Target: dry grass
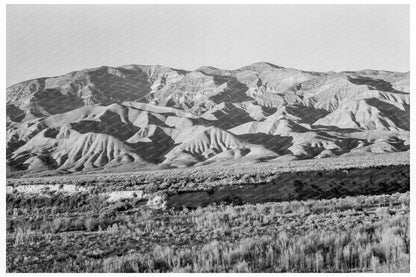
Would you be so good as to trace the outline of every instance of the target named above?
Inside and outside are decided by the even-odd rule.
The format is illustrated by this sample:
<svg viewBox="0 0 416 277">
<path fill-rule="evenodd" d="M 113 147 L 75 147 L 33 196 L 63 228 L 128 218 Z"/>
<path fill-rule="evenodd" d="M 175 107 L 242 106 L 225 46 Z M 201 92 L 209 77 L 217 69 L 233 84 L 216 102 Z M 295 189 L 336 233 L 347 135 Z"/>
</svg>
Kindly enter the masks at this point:
<svg viewBox="0 0 416 277">
<path fill-rule="evenodd" d="M 213 205 L 192 210 L 185 209 L 176 211 L 152 211 L 143 206 L 139 208 L 132 198 L 118 203 L 109 203 L 102 198 L 91 195 L 87 197 L 79 195 L 75 205 L 61 210 L 56 207 L 51 215 L 50 208 L 67 202 L 59 202 L 42 205 L 32 199 L 35 207 L 27 213 L 17 206 L 12 209 L 8 205 L 7 268 L 8 272 L 369 272 L 409 272 L 409 192 L 389 195 L 346 197 L 341 199 L 315 200 L 257 204 L 246 204 L 241 206 L 223 205 Z M 72 201 L 63 197 L 62 201 Z"/>
<path fill-rule="evenodd" d="M 359 271 L 390 272 L 409 272 L 409 252 L 408 217 L 396 217 L 378 224 L 367 226 L 350 231 L 339 232 L 331 231 L 313 230 L 309 234 L 289 236 L 284 231 L 274 236 L 265 236 L 245 238 L 235 243 L 216 241 L 210 242 L 200 247 L 192 247 L 185 249 L 169 246 L 164 247 L 156 246 L 151 253 L 139 254 L 130 254 L 119 257 L 112 257 L 105 259 L 103 264 L 105 272 L 165 272 L 169 271 L 178 272 L 344 272 Z"/>
</svg>

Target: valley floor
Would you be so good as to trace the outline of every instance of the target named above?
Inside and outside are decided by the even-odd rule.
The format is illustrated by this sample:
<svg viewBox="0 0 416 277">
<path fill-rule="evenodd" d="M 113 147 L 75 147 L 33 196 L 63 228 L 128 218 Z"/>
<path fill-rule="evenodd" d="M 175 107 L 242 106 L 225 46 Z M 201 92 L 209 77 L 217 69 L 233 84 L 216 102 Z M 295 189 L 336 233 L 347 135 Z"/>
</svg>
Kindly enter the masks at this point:
<svg viewBox="0 0 416 277">
<path fill-rule="evenodd" d="M 149 209 L 138 200 L 122 201 L 110 204 L 96 195 L 58 198 L 44 200 L 34 197 L 27 199 L 7 195 L 7 272 L 14 272 L 309 272 L 409 272 L 409 192 L 386 195 L 346 197 L 338 199 L 297 201 L 274 203 L 234 205 L 211 205 L 204 208 L 163 211 Z"/>
<path fill-rule="evenodd" d="M 69 179 L 73 177 L 34 179 L 9 179 L 7 189 L 7 272 L 369 272 L 409 272 L 409 229 L 410 175 L 409 164 L 403 164 L 356 168 L 349 167 L 330 170 L 282 172 L 276 173 L 265 168 L 263 172 L 240 174 L 229 170 L 224 174 L 173 176 L 127 176 L 128 178 L 112 179 L 106 175 L 104 179 Z"/>
</svg>

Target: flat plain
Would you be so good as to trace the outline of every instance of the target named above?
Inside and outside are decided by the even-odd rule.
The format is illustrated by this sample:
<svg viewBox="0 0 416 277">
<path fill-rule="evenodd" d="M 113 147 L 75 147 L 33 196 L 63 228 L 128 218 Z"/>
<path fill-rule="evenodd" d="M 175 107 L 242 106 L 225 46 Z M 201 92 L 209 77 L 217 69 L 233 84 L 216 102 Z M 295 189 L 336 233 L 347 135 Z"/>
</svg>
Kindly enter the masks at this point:
<svg viewBox="0 0 416 277">
<path fill-rule="evenodd" d="M 102 179 L 86 175 L 37 178 L 8 179 L 7 192 L 7 271 L 12 272 L 387 272 L 409 272 L 409 166 L 399 158 L 405 159 L 406 155 L 394 153 L 388 165 L 366 166 L 354 166 L 344 161 L 344 165 L 333 163 L 333 169 L 319 169 L 319 163 L 311 163 L 318 168 L 305 170 L 308 161 L 292 162 L 292 172 L 285 165 L 281 171 L 272 163 L 256 163 L 252 171 L 241 174 L 231 166 L 221 174 L 216 171 L 192 169 L 193 175 L 186 171 L 181 176 L 176 169 L 158 170 L 156 175 L 148 172 L 100 175 Z"/>
</svg>

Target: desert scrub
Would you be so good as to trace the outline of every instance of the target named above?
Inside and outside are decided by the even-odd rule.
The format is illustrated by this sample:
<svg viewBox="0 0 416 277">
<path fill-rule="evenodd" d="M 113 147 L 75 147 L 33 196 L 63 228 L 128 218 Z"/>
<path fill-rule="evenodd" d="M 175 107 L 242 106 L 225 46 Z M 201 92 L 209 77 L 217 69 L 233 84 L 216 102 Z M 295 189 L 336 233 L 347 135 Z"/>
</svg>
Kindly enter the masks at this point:
<svg viewBox="0 0 416 277">
<path fill-rule="evenodd" d="M 7 224 L 7 271 L 12 272 L 370 272 L 390 272 L 409 271 L 409 193 L 397 193 L 390 195 L 361 196 L 318 200 L 294 201 L 275 203 L 232 205 L 211 205 L 194 209 L 170 210 L 152 210 L 134 199 L 110 203 L 93 195 L 82 196 L 83 204 L 67 210 L 54 208 L 56 203 L 60 206 L 63 199 L 57 202 L 51 202 L 49 206 L 42 200 L 27 195 L 39 206 L 29 208 L 25 198 L 20 198 L 25 205 L 19 207 L 15 198 L 7 198 L 14 204 L 8 203 Z M 22 256 L 27 257 L 24 265 L 20 260 Z"/>
<path fill-rule="evenodd" d="M 308 234 L 289 237 L 283 232 L 274 236 L 262 236 L 243 239 L 234 243 L 215 241 L 205 244 L 200 247 L 193 246 L 185 249 L 170 246 L 162 247 L 157 245 L 151 253 L 139 254 L 109 258 L 104 261 L 105 271 L 114 272 L 251 272 L 354 272 L 358 271 L 391 272 L 405 272 L 409 270 L 408 216 L 397 216 L 387 221 L 356 229 L 351 232 L 323 232 L 319 230 L 313 231 Z"/>
</svg>

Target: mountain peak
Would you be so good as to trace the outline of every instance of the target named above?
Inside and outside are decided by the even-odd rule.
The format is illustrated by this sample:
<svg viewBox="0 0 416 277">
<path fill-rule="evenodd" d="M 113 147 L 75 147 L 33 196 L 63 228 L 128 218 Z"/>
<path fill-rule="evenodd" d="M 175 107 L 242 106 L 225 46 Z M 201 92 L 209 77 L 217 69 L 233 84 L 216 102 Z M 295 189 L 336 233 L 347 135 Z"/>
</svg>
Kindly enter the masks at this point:
<svg viewBox="0 0 416 277">
<path fill-rule="evenodd" d="M 245 67 L 249 67 L 262 70 L 273 69 L 285 69 L 285 67 L 279 66 L 271 63 L 265 62 L 257 62 L 252 64 L 248 66 Z"/>
<path fill-rule="evenodd" d="M 220 69 L 213 66 L 202 66 L 196 69 L 197 71 L 212 70 L 218 70 Z"/>
</svg>

